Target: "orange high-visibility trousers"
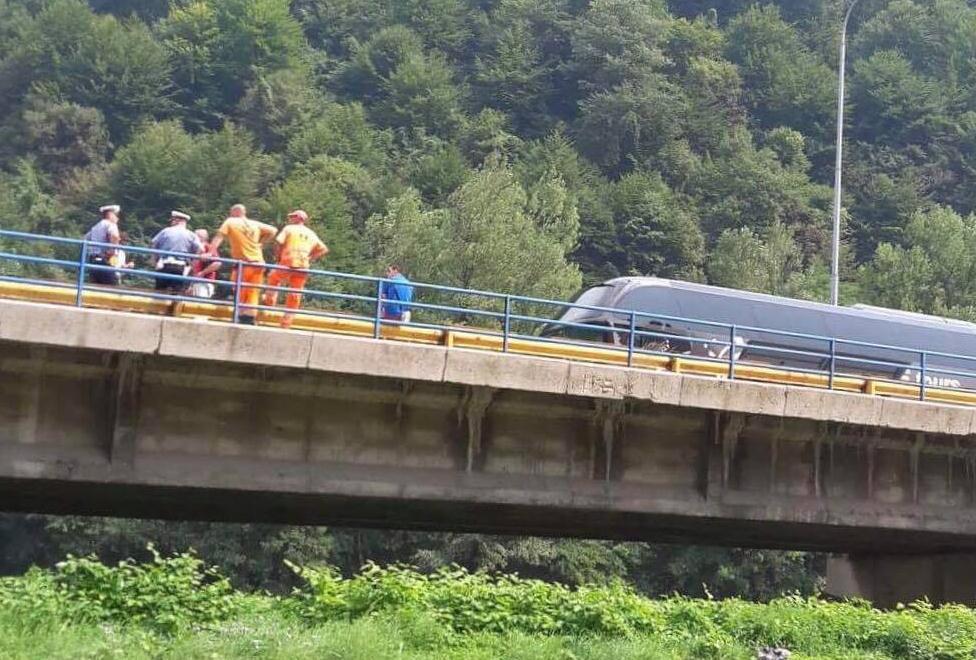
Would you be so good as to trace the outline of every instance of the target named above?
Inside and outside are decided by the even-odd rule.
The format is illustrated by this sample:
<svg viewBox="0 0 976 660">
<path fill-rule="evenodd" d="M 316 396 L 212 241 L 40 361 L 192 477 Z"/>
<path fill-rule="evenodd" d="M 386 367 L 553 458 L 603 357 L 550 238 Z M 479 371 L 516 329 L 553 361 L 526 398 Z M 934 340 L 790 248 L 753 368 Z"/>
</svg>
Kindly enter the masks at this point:
<svg viewBox="0 0 976 660">
<path fill-rule="evenodd" d="M 258 310 L 254 308 L 259 304 L 260 294 L 260 289 L 255 287 L 263 286 L 265 264 L 241 266 L 240 280 L 241 284 L 237 292 L 237 297 L 240 316 L 258 317 Z M 235 272 L 235 281 L 238 276 Z"/>
<path fill-rule="evenodd" d="M 268 277 L 268 285 L 272 286 L 299 290 L 286 293 L 286 306 L 289 311 L 282 317 L 281 327 L 286 328 L 290 327 L 294 318 L 294 311 L 300 307 L 302 295 L 299 291 L 305 287 L 308 277 L 308 272 L 303 270 L 289 269 L 273 269 Z M 266 307 L 277 306 L 279 291 L 266 291 L 263 302 Z"/>
</svg>

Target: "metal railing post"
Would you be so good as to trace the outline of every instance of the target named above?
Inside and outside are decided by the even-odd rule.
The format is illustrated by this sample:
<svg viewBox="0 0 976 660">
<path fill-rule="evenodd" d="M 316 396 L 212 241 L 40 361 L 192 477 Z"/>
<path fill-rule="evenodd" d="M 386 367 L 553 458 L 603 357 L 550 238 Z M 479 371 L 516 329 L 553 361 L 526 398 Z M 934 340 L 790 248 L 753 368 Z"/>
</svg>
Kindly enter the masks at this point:
<svg viewBox="0 0 976 660">
<path fill-rule="evenodd" d="M 736 336 L 736 326 L 732 325 L 730 328 L 729 362 L 729 380 L 735 380 L 735 366 L 736 362 L 735 351 L 736 346 L 735 342 Z"/>
<path fill-rule="evenodd" d="M 82 307 L 83 305 L 84 281 L 86 273 L 86 267 L 88 255 L 88 243 L 86 239 L 82 244 L 80 252 L 80 261 L 77 276 L 76 307 Z"/>
<path fill-rule="evenodd" d="M 235 278 L 234 301 L 232 320 L 235 324 L 239 323 L 240 315 L 240 302 L 243 292 L 241 287 L 243 279 L 243 262 L 237 261 L 235 268 Z"/>
<path fill-rule="evenodd" d="M 829 342 L 830 350 L 830 362 L 829 366 L 828 389 L 834 389 L 834 381 L 836 370 L 836 339 L 831 338 Z"/>
<path fill-rule="evenodd" d="M 927 365 L 927 353 L 924 351 L 920 351 L 920 392 L 919 397 L 921 401 L 924 401 L 926 396 L 926 387 Z"/>
<path fill-rule="evenodd" d="M 377 280 L 375 308 L 374 327 L 374 339 L 379 339 L 381 332 L 382 302 L 382 292 L 383 280 Z"/>
<path fill-rule="evenodd" d="M 636 323 L 636 311 L 631 311 L 629 321 L 628 348 L 627 363 L 628 367 L 632 367 L 633 363 L 635 343 Z"/>
<path fill-rule="evenodd" d="M 508 352 L 509 348 L 510 335 L 512 299 L 511 295 L 506 295 L 505 300 L 503 334 L 503 352 Z"/>
</svg>

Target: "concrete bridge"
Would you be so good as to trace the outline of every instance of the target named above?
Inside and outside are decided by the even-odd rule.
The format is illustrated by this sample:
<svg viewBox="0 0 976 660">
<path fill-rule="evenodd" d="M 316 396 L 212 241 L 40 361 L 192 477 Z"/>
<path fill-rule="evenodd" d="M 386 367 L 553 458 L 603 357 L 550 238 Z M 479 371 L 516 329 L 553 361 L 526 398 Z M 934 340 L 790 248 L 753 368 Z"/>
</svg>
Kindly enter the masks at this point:
<svg viewBox="0 0 976 660">
<path fill-rule="evenodd" d="M 976 601 L 976 408 L 972 408 L 470 350 L 9 301 L 0 301 L 0 509 L 11 511 L 384 527 L 568 536 L 816 550 L 847 554 L 830 561 L 829 590 L 841 595 L 858 594 L 885 604 L 926 595 L 933 600 Z"/>
</svg>

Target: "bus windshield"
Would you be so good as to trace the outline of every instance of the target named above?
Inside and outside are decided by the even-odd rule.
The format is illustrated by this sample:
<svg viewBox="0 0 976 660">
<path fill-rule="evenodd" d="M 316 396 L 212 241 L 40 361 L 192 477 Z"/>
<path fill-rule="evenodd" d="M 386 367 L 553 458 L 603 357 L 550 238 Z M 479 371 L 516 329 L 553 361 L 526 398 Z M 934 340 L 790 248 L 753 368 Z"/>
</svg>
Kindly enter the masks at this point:
<svg viewBox="0 0 976 660">
<path fill-rule="evenodd" d="M 610 342 L 611 334 L 594 328 L 581 328 L 568 326 L 553 322 L 545 326 L 542 331 L 542 336 L 557 336 L 585 341 Z M 607 321 L 601 312 L 568 306 L 563 308 L 559 318 L 562 322 L 591 325 L 607 326 Z M 607 306 L 612 298 L 613 286 L 598 286 L 582 291 L 571 304 L 576 304 L 597 307 Z"/>
<path fill-rule="evenodd" d="M 572 304 L 585 305 L 589 306 L 604 307 L 609 306 L 609 295 L 614 288 L 610 286 L 598 286 L 582 291 L 572 302 Z M 571 307 L 566 311 L 572 311 Z"/>
</svg>

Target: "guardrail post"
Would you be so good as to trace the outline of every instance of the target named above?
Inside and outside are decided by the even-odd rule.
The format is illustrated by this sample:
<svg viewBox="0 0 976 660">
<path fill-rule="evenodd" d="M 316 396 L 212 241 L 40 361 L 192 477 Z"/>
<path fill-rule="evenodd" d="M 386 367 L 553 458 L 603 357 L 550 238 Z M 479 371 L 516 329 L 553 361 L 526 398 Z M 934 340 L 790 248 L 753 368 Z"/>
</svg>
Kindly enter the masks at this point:
<svg viewBox="0 0 976 660">
<path fill-rule="evenodd" d="M 381 331 L 382 303 L 382 290 L 383 280 L 377 280 L 375 309 L 374 326 L 374 339 L 379 339 Z"/>
<path fill-rule="evenodd" d="M 84 280 L 86 273 L 86 267 L 88 255 L 88 242 L 83 240 L 80 252 L 80 260 L 77 277 L 76 307 L 82 307 L 83 305 Z"/>
<path fill-rule="evenodd" d="M 506 295 L 505 298 L 503 334 L 503 352 L 508 352 L 509 348 L 511 317 L 512 295 Z"/>
<path fill-rule="evenodd" d="M 736 362 L 735 351 L 736 346 L 735 342 L 736 336 L 736 326 L 732 325 L 730 328 L 729 355 L 729 380 L 735 380 L 735 366 Z"/>
<path fill-rule="evenodd" d="M 633 363 L 635 343 L 636 323 L 636 312 L 631 310 L 629 322 L 628 347 L 627 366 L 632 367 Z"/>
<path fill-rule="evenodd" d="M 829 342 L 830 350 L 830 358 L 828 382 L 828 389 L 834 389 L 834 381 L 836 369 L 836 340 L 832 337 Z"/>
<path fill-rule="evenodd" d="M 243 266 L 242 262 L 238 261 L 235 267 L 235 275 L 234 300 L 233 313 L 232 317 L 235 324 L 239 323 L 240 313 L 240 301 L 243 294 L 241 287 L 243 279 Z"/>
<path fill-rule="evenodd" d="M 927 355 L 925 351 L 920 351 L 920 393 L 919 397 L 921 401 L 925 401 L 926 395 Z"/>
</svg>

